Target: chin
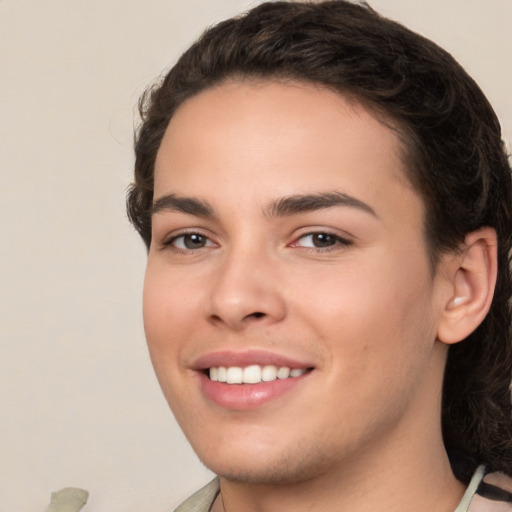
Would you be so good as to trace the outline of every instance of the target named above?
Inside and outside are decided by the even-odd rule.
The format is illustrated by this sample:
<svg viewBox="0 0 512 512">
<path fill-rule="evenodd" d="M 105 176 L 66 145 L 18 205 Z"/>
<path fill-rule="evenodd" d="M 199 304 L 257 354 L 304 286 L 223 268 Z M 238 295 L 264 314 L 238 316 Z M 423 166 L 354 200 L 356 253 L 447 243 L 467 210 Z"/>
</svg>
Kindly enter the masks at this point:
<svg viewBox="0 0 512 512">
<path fill-rule="evenodd" d="M 226 454 L 221 458 L 218 452 L 205 457 L 198 454 L 203 464 L 220 477 L 230 481 L 254 485 L 292 485 L 313 479 L 332 470 L 333 462 L 333 451 L 329 458 L 314 446 L 304 451 L 296 448 L 292 451 L 278 453 L 274 451 L 271 456 L 262 456 L 262 454 L 247 453 L 244 457 L 237 457 Z"/>
</svg>

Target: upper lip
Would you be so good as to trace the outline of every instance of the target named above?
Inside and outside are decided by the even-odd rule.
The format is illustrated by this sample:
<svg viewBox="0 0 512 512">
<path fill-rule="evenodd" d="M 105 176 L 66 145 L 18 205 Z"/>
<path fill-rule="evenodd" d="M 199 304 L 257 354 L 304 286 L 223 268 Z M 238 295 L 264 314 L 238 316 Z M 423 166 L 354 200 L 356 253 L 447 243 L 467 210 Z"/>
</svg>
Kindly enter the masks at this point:
<svg viewBox="0 0 512 512">
<path fill-rule="evenodd" d="M 247 350 L 241 351 L 223 350 L 204 354 L 195 359 L 191 365 L 193 369 L 200 370 L 204 370 L 208 368 L 221 366 L 230 367 L 236 366 L 239 367 L 244 367 L 252 365 L 272 365 L 280 367 L 299 368 L 310 368 L 314 366 L 310 363 L 280 354 L 264 350 Z"/>
</svg>

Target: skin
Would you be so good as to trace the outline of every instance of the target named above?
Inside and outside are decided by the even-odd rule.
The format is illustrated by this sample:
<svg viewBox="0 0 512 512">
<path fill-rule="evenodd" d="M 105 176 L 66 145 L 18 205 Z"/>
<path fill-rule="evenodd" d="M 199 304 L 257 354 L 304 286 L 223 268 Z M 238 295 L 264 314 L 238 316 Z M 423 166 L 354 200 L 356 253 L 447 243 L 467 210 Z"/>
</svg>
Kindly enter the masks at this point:
<svg viewBox="0 0 512 512">
<path fill-rule="evenodd" d="M 154 212 L 144 294 L 144 319 L 149 350 L 160 385 L 180 425 L 201 460 L 221 478 L 222 500 L 215 502 L 214 510 L 241 510 L 394 510 L 453 510 L 464 491 L 451 472 L 441 439 L 440 398 L 447 345 L 437 338 L 449 302 L 453 297 L 453 267 L 459 264 L 456 255 L 445 255 L 433 273 L 423 237 L 424 205 L 404 176 L 401 145 L 395 133 L 357 103 L 312 84 L 240 80 L 211 88 L 186 101 L 172 118 L 158 153 L 155 170 L 155 201 L 171 194 L 207 202 L 212 215 L 196 210 L 189 214 L 168 205 Z M 237 351 L 266 350 L 308 363 L 314 369 L 289 392 L 259 407 L 242 411 L 217 405 L 203 394 L 194 362 L 205 353 L 222 350 Z M 369 207 L 346 204 L 305 211 L 275 213 L 271 208 L 280 198 L 341 192 Z M 201 234 L 200 243 L 187 248 L 191 233 Z M 321 247 L 311 233 L 331 235 Z"/>
</svg>

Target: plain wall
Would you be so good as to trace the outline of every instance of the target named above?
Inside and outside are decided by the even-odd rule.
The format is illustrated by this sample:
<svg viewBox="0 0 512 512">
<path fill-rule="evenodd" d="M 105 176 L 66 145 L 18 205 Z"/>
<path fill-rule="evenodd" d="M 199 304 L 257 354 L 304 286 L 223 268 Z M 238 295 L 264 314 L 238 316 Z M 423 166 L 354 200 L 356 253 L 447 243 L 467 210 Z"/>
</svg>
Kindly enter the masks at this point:
<svg viewBox="0 0 512 512">
<path fill-rule="evenodd" d="M 124 217 L 124 192 L 131 179 L 133 126 L 136 121 L 135 104 L 143 89 L 209 25 L 258 3 L 245 0 L 0 0 L 0 236 L 0 512 L 44 512 L 52 492 L 66 486 L 84 487 L 92 493 L 84 512 L 168 511 L 212 476 L 196 459 L 172 417 L 156 383 L 145 347 L 141 314 L 141 292 L 146 250 Z M 512 138 L 512 30 L 512 0 L 477 0 L 372 0 L 370 5 L 429 37 L 453 53 L 480 84 L 499 113 L 509 145 Z"/>
</svg>

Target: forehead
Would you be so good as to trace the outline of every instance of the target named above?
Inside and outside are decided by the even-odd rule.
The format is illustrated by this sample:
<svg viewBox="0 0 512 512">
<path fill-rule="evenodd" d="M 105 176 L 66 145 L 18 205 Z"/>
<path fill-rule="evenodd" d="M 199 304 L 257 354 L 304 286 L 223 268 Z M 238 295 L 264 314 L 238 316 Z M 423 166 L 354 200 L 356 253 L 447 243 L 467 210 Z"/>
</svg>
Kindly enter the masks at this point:
<svg viewBox="0 0 512 512">
<path fill-rule="evenodd" d="M 335 147 L 339 142 L 337 131 L 345 119 L 350 118 L 354 123 L 352 136 L 346 132 L 339 134 L 362 143 L 363 139 L 360 135 L 369 140 L 373 139 L 388 145 L 399 161 L 405 152 L 405 148 L 398 136 L 399 132 L 383 112 L 363 104 L 353 95 L 340 93 L 322 85 L 304 81 L 251 78 L 232 78 L 206 89 L 184 101 L 178 108 L 171 119 L 162 143 L 178 144 L 185 139 L 190 143 L 194 137 L 200 139 L 203 133 L 212 130 L 221 138 L 225 135 L 238 135 L 226 131 L 229 122 L 238 132 L 241 125 L 252 132 L 252 138 L 256 144 L 260 135 L 266 136 L 271 130 L 281 134 L 285 130 L 290 135 L 298 138 L 306 136 L 312 139 L 312 143 L 324 142 L 323 146 L 333 143 Z M 283 145 L 287 139 L 291 142 L 291 137 L 281 137 L 274 143 Z M 264 144 L 269 143 L 267 136 Z M 229 142 L 224 138 L 223 143 Z"/>
<path fill-rule="evenodd" d="M 155 171 L 155 198 L 170 193 L 224 200 L 222 194 L 229 193 L 238 197 L 243 204 L 259 199 L 272 199 L 276 196 L 310 192 L 328 192 L 332 189 L 377 202 L 396 200 L 406 190 L 411 195 L 411 187 L 404 171 L 403 155 L 405 151 L 396 131 L 386 125 L 371 111 L 355 100 L 315 84 L 289 81 L 285 82 L 262 80 L 239 80 L 226 82 L 206 90 L 184 102 L 170 121 L 157 156 Z"/>
</svg>

